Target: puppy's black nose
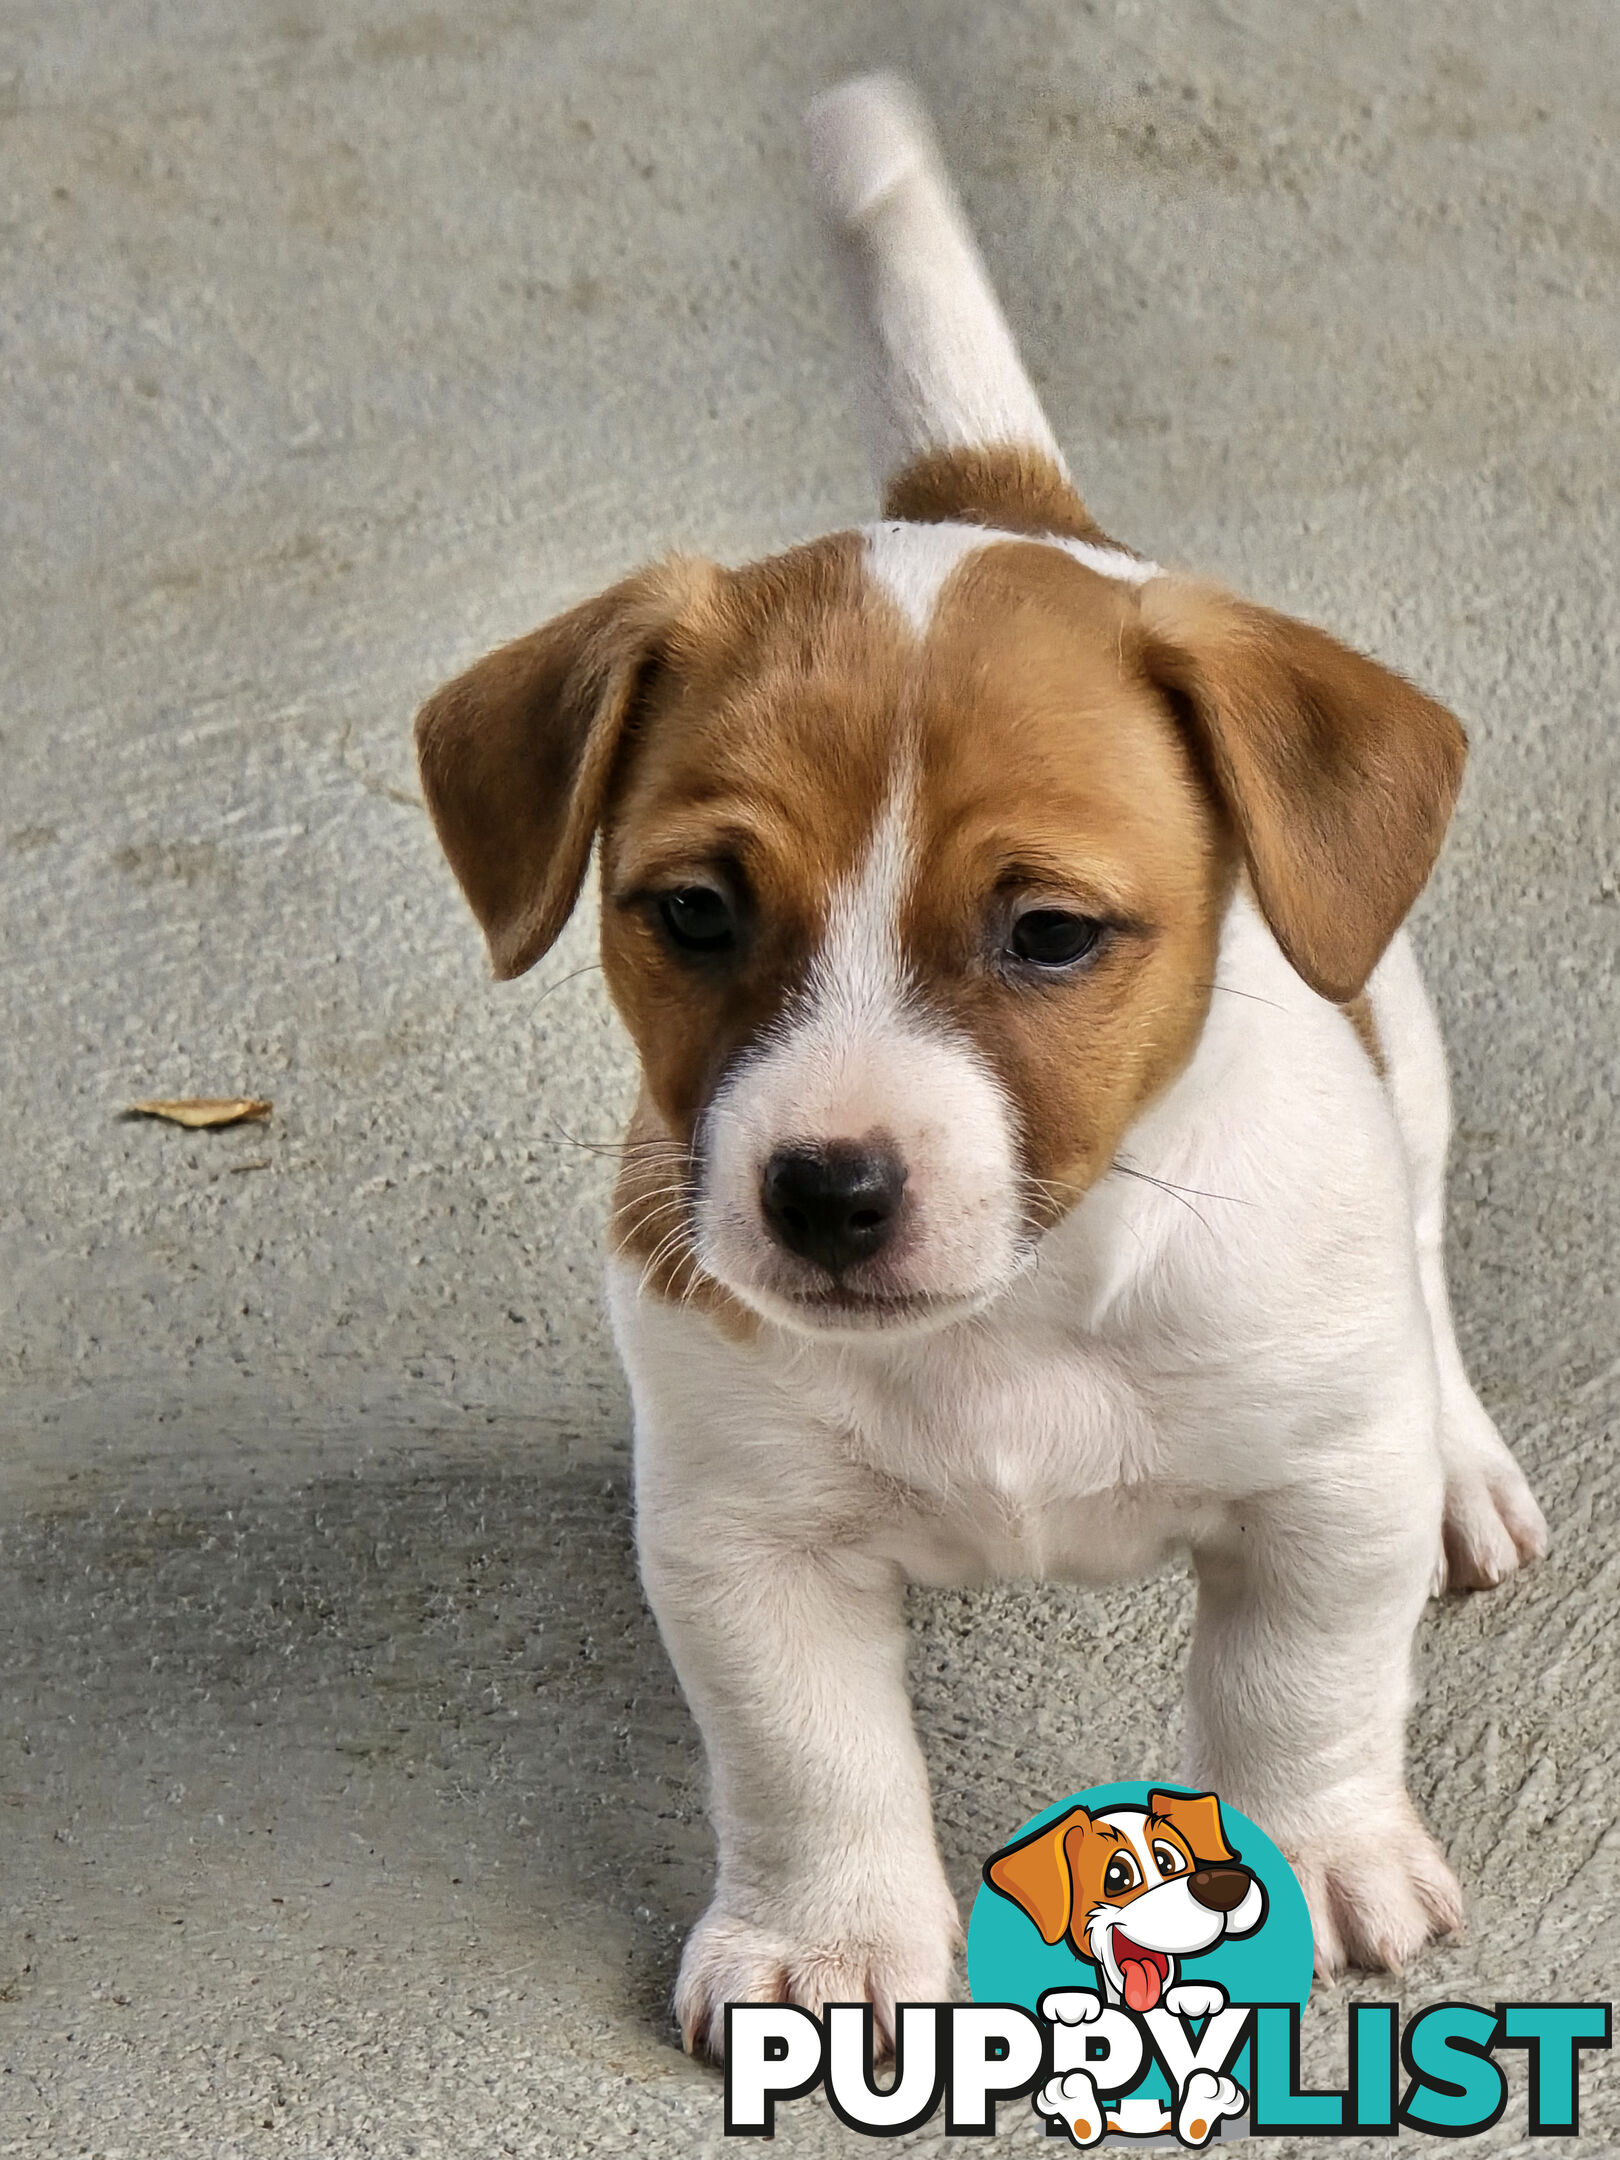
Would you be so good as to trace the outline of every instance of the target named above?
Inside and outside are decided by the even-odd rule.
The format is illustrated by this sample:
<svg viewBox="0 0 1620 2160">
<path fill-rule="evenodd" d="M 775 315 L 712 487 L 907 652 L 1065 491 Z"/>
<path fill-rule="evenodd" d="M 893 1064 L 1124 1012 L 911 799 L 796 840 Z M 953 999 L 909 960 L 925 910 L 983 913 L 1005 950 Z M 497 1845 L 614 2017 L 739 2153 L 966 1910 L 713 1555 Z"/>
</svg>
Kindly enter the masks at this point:
<svg viewBox="0 0 1620 2160">
<path fill-rule="evenodd" d="M 1251 1878 L 1246 1870 L 1234 1867 L 1198 1869 L 1191 1875 L 1188 1886 L 1193 1898 L 1208 1909 L 1228 1913 L 1241 1904 L 1248 1891 Z"/>
<path fill-rule="evenodd" d="M 839 1142 L 820 1147 L 780 1150 L 768 1160 L 762 1177 L 761 1206 L 773 1236 L 791 1253 L 815 1263 L 835 1275 L 882 1250 L 894 1228 L 907 1173 L 893 1149 L 879 1144 Z"/>
</svg>

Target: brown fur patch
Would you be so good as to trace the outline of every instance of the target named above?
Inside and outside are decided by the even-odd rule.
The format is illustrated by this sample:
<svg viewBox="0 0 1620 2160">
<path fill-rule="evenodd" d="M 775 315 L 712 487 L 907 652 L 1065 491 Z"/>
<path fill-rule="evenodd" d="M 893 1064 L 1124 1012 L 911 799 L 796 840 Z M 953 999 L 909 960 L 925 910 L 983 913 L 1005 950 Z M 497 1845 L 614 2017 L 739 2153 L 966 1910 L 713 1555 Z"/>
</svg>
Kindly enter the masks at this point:
<svg viewBox="0 0 1620 2160">
<path fill-rule="evenodd" d="M 527 970 L 554 942 L 575 904 L 590 856 L 621 734 L 645 679 L 686 609 L 698 610 L 713 568 L 705 563 L 679 559 L 650 568 L 487 656 L 432 696 L 416 718 L 416 742 L 424 792 L 441 843 L 486 937 L 496 975 L 507 980 Z"/>
<path fill-rule="evenodd" d="M 1312 627 L 1208 587 L 1161 577 L 1141 588 L 1149 671 L 1179 703 L 1243 845 L 1250 878 L 1268 924 L 1295 969 L 1318 993 L 1342 1005 L 1358 994 L 1433 868 L 1460 784 L 1467 742 L 1457 719 L 1402 678 Z"/>
<path fill-rule="evenodd" d="M 1374 1070 L 1381 1079 L 1387 1077 L 1387 1059 L 1369 998 L 1363 992 L 1345 1002 L 1342 1008 Z"/>
<path fill-rule="evenodd" d="M 886 518 L 924 523 L 963 521 L 1009 532 L 1068 537 L 1103 546 L 1114 546 L 1092 519 L 1079 494 L 1054 461 L 1037 450 L 1008 444 L 987 448 L 941 450 L 923 453 L 888 480 L 882 506 Z"/>
</svg>

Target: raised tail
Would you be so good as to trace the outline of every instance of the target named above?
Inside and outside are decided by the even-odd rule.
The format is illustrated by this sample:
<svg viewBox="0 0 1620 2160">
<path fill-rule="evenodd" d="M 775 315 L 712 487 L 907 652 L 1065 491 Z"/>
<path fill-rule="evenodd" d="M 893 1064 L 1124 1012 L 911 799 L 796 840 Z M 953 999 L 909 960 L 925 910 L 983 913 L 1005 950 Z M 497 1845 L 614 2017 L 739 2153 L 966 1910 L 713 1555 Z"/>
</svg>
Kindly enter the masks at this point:
<svg viewBox="0 0 1620 2160">
<path fill-rule="evenodd" d="M 808 115 L 813 169 L 833 228 L 867 350 L 865 414 L 874 464 L 891 515 L 980 516 L 1005 510 L 1008 493 L 1030 502 L 1026 521 L 1084 537 L 1095 531 L 1071 485 L 1055 437 L 1024 367 L 969 228 L 949 183 L 925 112 L 907 85 L 890 75 L 856 77 L 815 100 Z"/>
</svg>

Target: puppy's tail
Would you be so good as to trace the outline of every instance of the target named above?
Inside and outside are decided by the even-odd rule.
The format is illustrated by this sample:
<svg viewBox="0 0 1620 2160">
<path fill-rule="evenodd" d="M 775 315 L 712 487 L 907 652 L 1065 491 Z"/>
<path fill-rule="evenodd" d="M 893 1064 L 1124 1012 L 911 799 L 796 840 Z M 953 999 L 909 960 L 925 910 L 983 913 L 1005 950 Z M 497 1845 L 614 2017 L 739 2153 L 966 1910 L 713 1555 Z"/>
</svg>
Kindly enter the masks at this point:
<svg viewBox="0 0 1620 2160">
<path fill-rule="evenodd" d="M 906 84 L 889 75 L 854 78 L 817 99 L 808 115 L 813 166 L 867 344 L 866 416 L 874 462 L 891 515 L 931 514 L 905 506 L 926 474 L 930 501 L 964 464 L 1001 472 L 1000 493 L 1023 472 L 1022 492 L 1068 497 L 1064 516 L 1041 522 L 1085 533 L 1093 529 L 1069 486 L 1066 468 L 943 167 L 926 115 Z M 932 515 L 974 515 L 971 503 L 932 508 Z"/>
</svg>

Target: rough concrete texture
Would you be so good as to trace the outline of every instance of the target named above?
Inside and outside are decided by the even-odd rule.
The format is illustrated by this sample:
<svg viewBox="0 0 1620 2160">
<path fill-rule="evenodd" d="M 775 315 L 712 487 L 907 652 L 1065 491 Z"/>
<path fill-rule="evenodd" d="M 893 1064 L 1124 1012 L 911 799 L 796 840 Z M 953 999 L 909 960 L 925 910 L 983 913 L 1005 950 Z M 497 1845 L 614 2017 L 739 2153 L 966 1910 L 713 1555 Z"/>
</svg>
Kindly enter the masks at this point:
<svg viewBox="0 0 1620 2160">
<path fill-rule="evenodd" d="M 1430 1612 L 1412 1776 L 1472 1895 L 1473 1929 L 1406 1976 L 1405 1999 L 1608 1996 L 1620 1970 L 1620 1710 L 1615 1683 L 1616 1079 L 1620 17 L 1608 0 L 935 1 L 928 5 L 358 0 L 12 0 L 0 29 L 5 348 L 1 1120 L 4 1459 L 0 1472 L 0 2154 L 459 2155 L 719 2151 L 718 2082 L 676 2052 L 663 2005 L 711 1863 L 695 1737 L 635 1585 L 628 1528 L 626 1407 L 598 1308 L 596 1242 L 629 1065 L 579 921 L 534 978 L 496 990 L 417 802 L 406 731 L 419 697 L 471 655 L 672 543 L 736 560 L 868 513 L 839 304 L 803 174 L 797 117 L 812 92 L 855 66 L 898 63 L 922 83 L 1054 418 L 1106 526 L 1357 638 L 1452 700 L 1474 730 L 1472 777 L 1418 933 L 1451 1038 L 1459 1109 L 1451 1251 L 1464 1347 L 1553 1520 L 1554 1557 L 1507 1591 Z M 1034 1807 L 1097 1777 L 1173 1772 L 1189 1594 L 1179 1578 L 1110 1597 L 1017 1589 L 915 1602 L 916 1683 L 946 1855 L 959 1886 Z M 208 1137 L 118 1119 L 134 1095 L 242 1090 L 274 1096 L 274 1122 Z M 1593 2063 L 1577 2151 L 1616 2149 L 1620 2071 Z M 818 2100 L 783 2110 L 783 2150 L 857 2150 Z M 1312 2006 L 1306 2065 L 1332 2069 L 1355 1988 Z M 1475 2150 L 1529 2153 L 1519 2071 L 1507 2117 Z"/>
</svg>

